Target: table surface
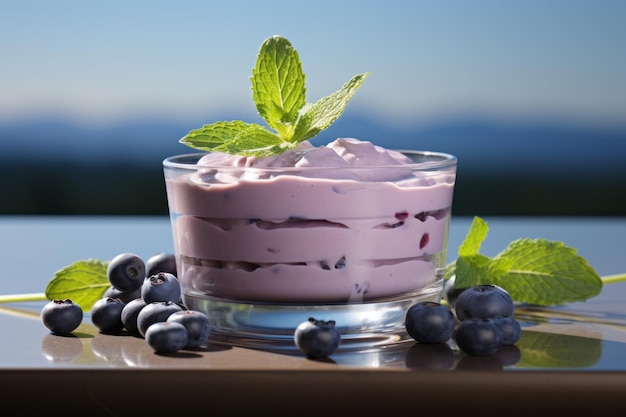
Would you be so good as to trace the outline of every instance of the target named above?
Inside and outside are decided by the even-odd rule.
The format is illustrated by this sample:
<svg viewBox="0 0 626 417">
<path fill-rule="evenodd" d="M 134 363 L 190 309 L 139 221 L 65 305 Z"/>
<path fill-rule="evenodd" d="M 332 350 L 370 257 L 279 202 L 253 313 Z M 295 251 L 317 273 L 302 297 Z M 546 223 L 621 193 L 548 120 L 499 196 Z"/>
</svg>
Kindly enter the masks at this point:
<svg viewBox="0 0 626 417">
<path fill-rule="evenodd" d="M 205 410 L 259 411 L 259 407 L 271 407 L 274 416 L 283 412 L 301 415 L 323 413 L 331 404 L 337 412 L 412 411 L 468 411 L 468 404 L 482 405 L 485 393 L 501 395 L 492 407 L 511 407 L 511 395 L 524 395 L 525 401 L 517 401 L 516 409 L 532 411 L 540 403 L 542 412 L 572 412 L 593 401 L 598 412 L 614 413 L 626 389 L 626 283 L 607 283 L 599 295 L 586 301 L 550 307 L 517 307 L 516 317 L 524 329 L 519 343 L 488 357 L 471 357 L 447 346 L 431 346 L 412 343 L 360 352 L 339 352 L 324 360 L 312 360 L 297 352 L 274 352 L 229 346 L 211 340 L 203 347 L 167 355 L 155 354 L 143 339 L 127 335 L 107 335 L 98 332 L 87 315 L 72 337 L 54 336 L 42 324 L 38 313 L 45 302 L 0 303 L 0 327 L 4 333 L 0 347 L 0 397 L 4 402 L 13 400 L 25 411 L 42 411 L 46 404 L 65 398 L 66 411 L 90 411 L 91 415 L 119 415 L 122 402 L 124 411 L 146 409 L 134 401 L 119 399 L 127 396 L 132 383 L 137 395 L 153 395 L 167 384 L 178 399 L 158 409 L 179 411 L 210 403 Z M 42 293 L 55 271 L 77 260 L 92 258 L 107 260 L 122 252 L 134 252 L 146 258 L 158 252 L 172 252 L 171 230 L 168 217 L 54 217 L 0 216 L 0 262 L 3 266 L 3 294 Z M 493 257 L 514 240 L 523 237 L 557 240 L 575 248 L 601 276 L 626 273 L 626 218 L 485 218 L 491 228 L 480 252 Z M 466 217 L 453 217 L 450 229 L 448 260 L 453 260 L 472 220 Z M 30 402 L 16 399 L 36 389 L 40 401 Z"/>
</svg>

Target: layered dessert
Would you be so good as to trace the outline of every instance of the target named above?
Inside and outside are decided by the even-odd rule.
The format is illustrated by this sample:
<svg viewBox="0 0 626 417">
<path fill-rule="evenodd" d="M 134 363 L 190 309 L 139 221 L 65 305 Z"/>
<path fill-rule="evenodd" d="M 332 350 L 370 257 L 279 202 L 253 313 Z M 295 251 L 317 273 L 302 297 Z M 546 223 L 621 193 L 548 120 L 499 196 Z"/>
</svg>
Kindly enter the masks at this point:
<svg viewBox="0 0 626 417">
<path fill-rule="evenodd" d="M 334 123 L 370 73 L 358 73 L 332 94 L 309 103 L 306 98 L 305 75 L 297 52 L 286 38 L 276 35 L 263 41 L 252 71 L 252 97 L 258 113 L 267 125 L 236 120 L 211 122 L 188 132 L 179 142 L 201 152 L 172 156 L 163 162 L 178 277 L 182 284 L 185 306 L 205 312 L 210 318 L 214 336 L 227 343 L 251 347 L 294 348 L 294 332 L 299 324 L 311 318 L 334 321 L 341 335 L 343 348 L 365 349 L 409 339 L 404 324 L 407 308 L 420 301 L 438 301 L 441 297 L 446 259 L 447 238 L 456 173 L 456 157 L 447 154 L 422 151 L 393 151 L 363 140 L 342 137 L 322 146 L 314 146 L 310 140 Z"/>
<path fill-rule="evenodd" d="M 306 140 L 282 154 L 266 157 L 246 156 L 215 152 L 170 158 L 165 163 L 166 184 L 179 276 L 186 296 L 213 299 L 276 303 L 359 303 L 405 297 L 428 289 L 437 295 L 441 289 L 456 169 L 456 159 L 448 154 L 392 151 L 362 140 L 340 138 L 324 146 L 316 147 Z"/>
</svg>

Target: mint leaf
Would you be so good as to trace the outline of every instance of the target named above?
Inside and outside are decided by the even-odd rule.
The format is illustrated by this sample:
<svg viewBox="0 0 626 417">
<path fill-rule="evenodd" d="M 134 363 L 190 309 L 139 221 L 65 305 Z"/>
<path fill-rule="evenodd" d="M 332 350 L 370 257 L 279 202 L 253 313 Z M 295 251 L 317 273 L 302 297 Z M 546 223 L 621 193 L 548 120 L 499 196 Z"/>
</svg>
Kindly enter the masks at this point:
<svg viewBox="0 0 626 417">
<path fill-rule="evenodd" d="M 582 301 L 598 294 L 602 287 L 602 280 L 589 265 L 585 259 L 577 255 L 576 250 L 559 242 L 542 239 L 525 239 L 515 240 L 502 252 L 494 258 L 490 267 L 496 279 L 496 285 L 508 288 L 518 298 L 532 304 L 548 305 L 574 301 Z"/>
<path fill-rule="evenodd" d="M 284 142 L 279 138 L 260 125 L 246 123 L 242 121 L 223 121 L 203 126 L 202 128 L 190 131 L 186 136 L 181 139 L 181 143 L 200 150 L 211 151 L 218 151 L 228 153 L 239 153 L 243 155 L 254 154 L 260 155 L 265 154 L 270 155 L 275 153 L 274 147 L 279 146 Z"/>
<path fill-rule="evenodd" d="M 342 113 L 347 103 L 357 90 L 362 84 L 369 73 L 355 75 L 351 80 L 344 84 L 341 89 L 336 92 L 317 101 L 315 104 L 309 105 L 302 109 L 301 114 L 296 123 L 295 129 L 292 140 L 294 142 L 304 141 L 313 137 L 330 126 Z"/>
<path fill-rule="evenodd" d="M 262 116 L 269 126 L 278 132 L 278 136 L 287 141 L 291 140 L 293 129 L 293 124 L 297 119 L 299 110 L 306 104 L 305 90 L 305 79 L 298 53 L 287 39 L 278 36 L 274 36 L 267 39 L 261 46 L 255 68 L 253 70 L 251 79 L 252 83 L 253 97 L 258 113 Z"/>
<path fill-rule="evenodd" d="M 459 256 L 470 256 L 478 253 L 482 244 L 488 233 L 488 224 L 481 217 L 474 217 L 468 233 L 459 248 Z"/>
<path fill-rule="evenodd" d="M 470 278 L 486 261 L 482 255 L 478 255 L 481 245 L 488 233 L 489 228 L 486 222 L 481 217 L 474 217 L 468 233 L 458 249 L 458 253 L 460 258 L 448 264 L 445 269 L 444 278 L 447 279 L 457 275 L 457 262 L 460 260 L 461 275 L 469 282 L 475 279 L 481 280 L 478 278 Z M 460 287 L 458 283 L 455 278 L 456 285 Z M 487 273 L 483 271 L 482 274 Z"/>
<path fill-rule="evenodd" d="M 475 255 L 461 256 L 456 260 L 455 267 L 455 272 L 456 276 L 455 281 L 455 286 L 459 288 L 467 288 L 471 286 L 485 284 L 491 284 L 494 280 L 488 267 L 491 261 L 489 257 L 479 254 L 473 254 Z"/>
<path fill-rule="evenodd" d="M 107 272 L 108 262 L 93 259 L 77 261 L 67 266 L 56 272 L 53 278 L 48 284 L 45 291 L 46 296 L 49 300 L 60 299 L 70 299 L 82 307 L 83 311 L 89 311 L 95 302 L 102 297 L 104 293 L 110 286 L 107 276 Z"/>
<path fill-rule="evenodd" d="M 306 102 L 305 75 L 297 52 L 288 40 L 279 36 L 274 36 L 267 39 L 261 46 L 251 78 L 253 97 L 258 113 L 265 121 L 270 129 L 260 125 L 247 123 L 240 121 L 224 121 L 206 125 L 201 128 L 190 131 L 187 135 L 180 139 L 180 143 L 202 151 L 216 151 L 247 156 L 265 157 L 279 154 L 305 140 L 310 139 L 331 125 L 342 113 L 347 103 L 364 81 L 368 73 L 356 75 L 338 91 L 312 104 Z"/>
<path fill-rule="evenodd" d="M 249 132 L 250 134 L 239 135 L 226 143 L 212 150 L 233 154 L 237 154 L 247 156 L 265 157 L 280 154 L 285 150 L 293 147 L 296 145 L 278 140 L 276 136 L 269 133 L 264 134 L 261 131 L 257 132 Z"/>
<path fill-rule="evenodd" d="M 586 260 L 577 254 L 576 250 L 560 242 L 541 239 L 519 239 L 512 242 L 497 256 L 490 258 L 478 253 L 481 244 L 488 231 L 487 223 L 476 217 L 471 228 L 459 249 L 459 258 L 447 267 L 446 278 L 455 275 L 455 286 L 460 289 L 483 284 L 494 284 L 506 289 L 515 301 L 538 305 L 547 305 L 562 304 L 566 302 L 583 301 L 596 295 L 601 291 L 603 284 L 602 280 Z"/>
</svg>

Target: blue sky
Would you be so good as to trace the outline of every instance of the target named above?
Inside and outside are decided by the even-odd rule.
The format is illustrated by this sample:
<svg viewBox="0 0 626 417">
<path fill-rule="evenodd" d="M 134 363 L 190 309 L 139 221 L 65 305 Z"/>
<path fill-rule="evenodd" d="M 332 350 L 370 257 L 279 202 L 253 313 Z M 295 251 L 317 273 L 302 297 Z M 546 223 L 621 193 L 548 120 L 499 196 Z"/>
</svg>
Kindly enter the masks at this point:
<svg viewBox="0 0 626 417">
<path fill-rule="evenodd" d="M 626 1 L 597 0 L 451 1 L 385 0 L 248 1 L 80 0 L 0 0 L 0 122 L 43 116 L 57 116 L 83 123 L 106 123 L 139 117 L 186 118 L 206 117 L 207 124 L 218 114 L 240 114 L 246 121 L 255 115 L 249 79 L 259 46 L 266 37 L 277 34 L 287 37 L 299 52 L 307 78 L 308 101 L 314 101 L 336 90 L 354 74 L 370 71 L 370 75 L 348 106 L 349 111 L 359 111 L 396 123 L 411 123 L 467 115 L 487 116 L 497 120 L 545 120 L 626 129 L 626 9 Z"/>
</svg>

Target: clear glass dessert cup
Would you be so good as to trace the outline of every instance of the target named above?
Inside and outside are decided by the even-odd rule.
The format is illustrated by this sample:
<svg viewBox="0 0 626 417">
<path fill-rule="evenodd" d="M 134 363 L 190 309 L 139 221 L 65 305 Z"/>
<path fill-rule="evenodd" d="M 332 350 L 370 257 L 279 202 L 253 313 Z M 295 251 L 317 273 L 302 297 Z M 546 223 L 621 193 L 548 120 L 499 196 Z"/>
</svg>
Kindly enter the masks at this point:
<svg viewBox="0 0 626 417">
<path fill-rule="evenodd" d="M 194 153 L 169 157 L 163 161 L 166 187 L 179 278 L 183 287 L 183 300 L 187 307 L 208 313 L 212 326 L 212 339 L 237 346 L 284 350 L 296 349 L 293 339 L 295 328 L 310 317 L 321 320 L 334 320 L 341 335 L 340 350 L 377 348 L 410 340 L 403 324 L 409 306 L 421 301 L 440 301 L 446 260 L 448 233 L 456 174 L 457 158 L 449 154 L 420 151 L 399 151 L 413 160 L 411 164 L 369 167 L 276 167 L 268 168 L 200 166 L 196 164 L 205 153 Z"/>
</svg>

